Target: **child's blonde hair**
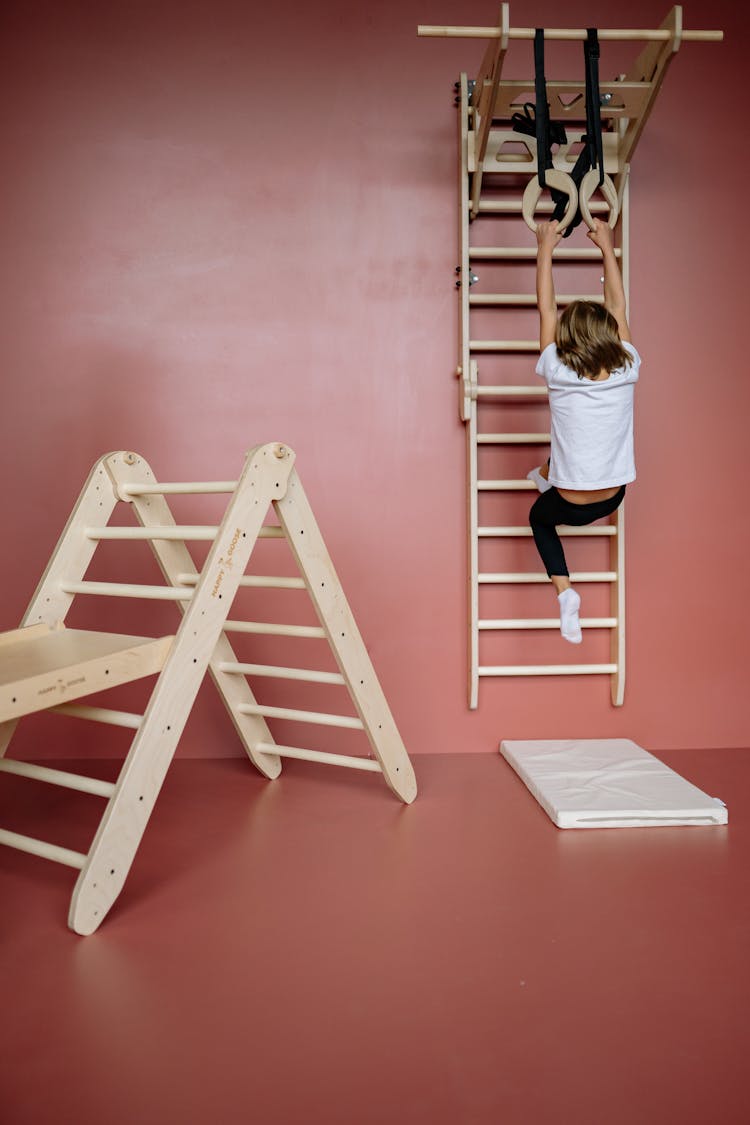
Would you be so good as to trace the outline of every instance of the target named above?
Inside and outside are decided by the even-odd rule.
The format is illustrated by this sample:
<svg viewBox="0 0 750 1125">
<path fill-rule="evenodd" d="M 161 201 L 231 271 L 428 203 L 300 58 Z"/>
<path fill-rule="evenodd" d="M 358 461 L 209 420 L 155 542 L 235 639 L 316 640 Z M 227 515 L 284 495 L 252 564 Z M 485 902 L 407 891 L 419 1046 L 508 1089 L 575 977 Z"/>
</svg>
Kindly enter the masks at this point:
<svg viewBox="0 0 750 1125">
<path fill-rule="evenodd" d="M 611 372 L 632 362 L 620 339 L 617 322 L 612 314 L 602 305 L 589 301 L 577 300 L 570 303 L 563 311 L 558 320 L 555 339 L 558 357 L 580 377 L 596 377 L 602 369 Z"/>
</svg>

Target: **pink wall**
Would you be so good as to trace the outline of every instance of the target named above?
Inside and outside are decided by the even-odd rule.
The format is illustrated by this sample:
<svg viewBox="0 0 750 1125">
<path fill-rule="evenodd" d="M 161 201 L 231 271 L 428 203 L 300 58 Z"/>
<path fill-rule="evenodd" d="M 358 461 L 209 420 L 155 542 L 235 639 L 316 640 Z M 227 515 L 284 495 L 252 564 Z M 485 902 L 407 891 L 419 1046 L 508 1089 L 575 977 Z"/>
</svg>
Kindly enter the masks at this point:
<svg viewBox="0 0 750 1125">
<path fill-rule="evenodd" d="M 730 0 L 686 4 L 686 26 L 724 28 L 724 45 L 685 45 L 676 58 L 636 156 L 632 176 L 632 328 L 645 362 L 637 403 L 638 480 L 628 503 L 628 683 L 625 707 L 612 710 L 606 681 L 596 678 L 485 681 L 476 714 L 465 707 L 464 434 L 456 413 L 455 214 L 456 205 L 454 79 L 477 68 L 480 44 L 417 39 L 417 22 L 495 23 L 498 4 L 489 0 L 395 0 L 370 6 L 330 0 L 307 6 L 249 4 L 243 0 L 161 0 L 107 6 L 88 0 L 5 4 L 2 93 L 5 170 L 0 283 L 5 404 L 0 419 L 5 548 L 0 557 L 0 624 L 17 625 L 90 464 L 102 453 L 119 447 L 139 450 L 163 479 L 232 477 L 249 445 L 278 438 L 290 444 L 408 748 L 413 752 L 493 751 L 501 737 L 629 736 L 651 749 L 749 745 L 746 437 L 750 400 L 744 335 L 748 160 L 737 144 L 747 122 L 743 72 L 747 16 Z M 57 719 L 20 732 L 20 753 L 106 753 L 107 736 Z M 207 687 L 181 748 L 195 755 L 236 753 L 233 733 Z M 599 3 L 566 5 L 566 25 L 653 26 L 667 5 Z M 558 25 L 559 3 L 511 4 L 513 23 Z M 531 65 L 523 47 L 515 44 L 508 71 L 520 74 Z"/>
</svg>

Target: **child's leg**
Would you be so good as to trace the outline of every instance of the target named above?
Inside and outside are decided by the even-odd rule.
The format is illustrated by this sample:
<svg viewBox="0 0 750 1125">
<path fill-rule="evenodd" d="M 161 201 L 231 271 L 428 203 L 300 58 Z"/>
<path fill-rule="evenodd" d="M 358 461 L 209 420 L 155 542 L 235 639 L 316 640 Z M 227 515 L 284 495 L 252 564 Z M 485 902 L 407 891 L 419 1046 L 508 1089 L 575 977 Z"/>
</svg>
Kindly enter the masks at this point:
<svg viewBox="0 0 750 1125">
<path fill-rule="evenodd" d="M 532 531 L 537 549 L 545 566 L 546 571 L 559 593 L 570 586 L 569 574 L 561 541 L 555 527 L 564 522 L 564 502 L 555 488 L 551 487 L 538 497 L 531 509 L 529 516 Z"/>
<path fill-rule="evenodd" d="M 625 496 L 624 485 L 615 496 L 609 500 L 582 505 L 573 504 L 563 499 L 554 487 L 540 496 L 532 507 L 530 514 L 530 521 L 536 544 L 549 576 L 557 591 L 561 618 L 561 632 L 564 638 L 572 643 L 579 643 L 582 639 L 579 618 L 580 597 L 571 586 L 561 542 L 556 530 L 556 525 L 584 526 L 611 514 L 618 508 Z"/>
<path fill-rule="evenodd" d="M 556 489 L 552 488 L 541 495 L 532 507 L 529 518 L 535 542 L 545 567 L 558 595 L 562 637 L 572 643 L 581 643 L 582 637 L 578 614 L 581 598 L 571 586 L 562 544 L 556 529 L 557 525 L 566 521 L 564 517 L 570 505 L 563 501 Z"/>
</svg>

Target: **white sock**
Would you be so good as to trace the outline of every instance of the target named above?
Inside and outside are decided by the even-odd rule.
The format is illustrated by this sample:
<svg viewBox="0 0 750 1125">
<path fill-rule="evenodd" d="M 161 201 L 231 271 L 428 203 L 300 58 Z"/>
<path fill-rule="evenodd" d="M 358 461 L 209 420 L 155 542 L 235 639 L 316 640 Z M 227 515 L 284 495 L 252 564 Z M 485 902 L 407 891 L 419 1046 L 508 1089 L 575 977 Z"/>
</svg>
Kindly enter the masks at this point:
<svg viewBox="0 0 750 1125">
<path fill-rule="evenodd" d="M 579 618 L 580 596 L 571 586 L 558 595 L 558 599 L 560 607 L 560 625 L 563 638 L 573 644 L 581 643 L 582 635 Z"/>
<path fill-rule="evenodd" d="M 541 474 L 541 466 L 540 466 L 531 470 L 527 474 L 527 478 L 533 482 L 541 494 L 552 487 L 548 481 Z"/>
</svg>

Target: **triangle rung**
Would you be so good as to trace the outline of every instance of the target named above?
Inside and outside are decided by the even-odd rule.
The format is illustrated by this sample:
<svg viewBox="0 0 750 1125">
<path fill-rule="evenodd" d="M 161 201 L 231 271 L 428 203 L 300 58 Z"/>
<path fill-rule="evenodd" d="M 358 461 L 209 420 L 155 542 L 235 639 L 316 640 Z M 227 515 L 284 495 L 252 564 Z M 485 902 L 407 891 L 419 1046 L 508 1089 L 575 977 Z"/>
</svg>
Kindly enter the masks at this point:
<svg viewBox="0 0 750 1125">
<path fill-rule="evenodd" d="M 357 769 L 374 772 L 382 772 L 382 768 L 378 762 L 368 758 L 323 752 L 272 743 L 260 744 L 258 749 L 268 753 L 288 758 Z"/>
<path fill-rule="evenodd" d="M 305 582 L 301 578 L 289 576 L 273 576 L 247 575 L 240 578 L 238 585 L 244 587 L 274 589 L 305 589 Z M 177 575 L 177 581 L 179 585 L 190 586 L 196 586 L 200 576 L 194 573 L 182 572 Z"/>
<path fill-rule="evenodd" d="M 280 636 L 300 638 L 326 638 L 325 630 L 319 626 L 294 625 L 259 622 L 248 622 L 236 620 L 226 620 L 224 627 L 224 632 L 244 633 L 257 635 Z"/>
<path fill-rule="evenodd" d="M 231 674 L 286 679 L 314 683 L 338 685 L 345 685 L 345 678 L 339 673 L 281 666 L 223 661 L 218 666 L 220 671 Z"/>
<path fill-rule="evenodd" d="M 292 708 L 255 704 L 242 704 L 237 709 L 242 715 L 260 716 L 267 718 L 276 718 L 306 723 L 360 730 L 364 729 L 362 721 L 357 718 L 335 714 L 302 710 Z"/>
<path fill-rule="evenodd" d="M 106 798 L 112 797 L 115 787 L 113 783 L 99 779 L 71 773 L 39 765 L 35 763 L 3 757 L 0 761 L 0 771 L 22 777 Z"/>
<path fill-rule="evenodd" d="M 82 869 L 88 857 L 84 854 L 68 849 L 34 838 L 6 830 L 0 829 L 0 844 L 45 859 L 78 869 Z"/>
</svg>

